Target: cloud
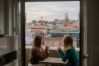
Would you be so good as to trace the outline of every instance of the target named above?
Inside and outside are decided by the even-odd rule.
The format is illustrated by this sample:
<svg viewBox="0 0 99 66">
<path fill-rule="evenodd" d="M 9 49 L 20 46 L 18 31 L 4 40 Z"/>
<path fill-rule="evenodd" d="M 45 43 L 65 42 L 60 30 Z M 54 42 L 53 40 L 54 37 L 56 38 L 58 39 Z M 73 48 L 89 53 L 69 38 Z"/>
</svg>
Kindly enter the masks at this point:
<svg viewBox="0 0 99 66">
<path fill-rule="evenodd" d="M 64 13 L 68 13 L 68 16 L 72 19 L 78 19 L 79 10 L 80 4 L 79 6 L 80 2 L 78 1 L 69 1 L 71 2 L 67 1 L 63 2 L 65 1 L 61 2 L 27 2 L 26 5 L 26 11 L 27 15 L 25 16 L 27 16 L 26 20 L 29 21 L 31 21 L 35 19 L 37 20 L 40 19 L 41 16 L 43 16 L 45 20 L 53 20 L 57 18 L 59 19 L 63 19 L 64 17 Z"/>
</svg>

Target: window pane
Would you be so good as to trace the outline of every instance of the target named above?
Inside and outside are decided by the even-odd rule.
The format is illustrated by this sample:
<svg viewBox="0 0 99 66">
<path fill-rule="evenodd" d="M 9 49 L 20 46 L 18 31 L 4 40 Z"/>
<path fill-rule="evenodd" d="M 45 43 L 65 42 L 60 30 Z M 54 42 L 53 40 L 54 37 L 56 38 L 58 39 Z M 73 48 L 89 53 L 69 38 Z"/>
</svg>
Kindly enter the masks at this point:
<svg viewBox="0 0 99 66">
<path fill-rule="evenodd" d="M 76 48 L 78 47 L 79 49 L 79 42 L 80 38 L 79 40 L 80 25 L 79 20 L 80 6 L 80 2 L 78 1 L 58 1 L 60 2 L 56 1 L 58 2 L 26 2 L 26 45 L 31 45 L 32 42 L 35 36 L 35 35 L 39 34 L 43 36 L 43 41 L 42 43 L 46 44 L 44 45 L 49 45 L 51 47 L 56 47 L 60 46 L 63 47 L 63 40 L 64 36 L 71 35 L 73 37 L 74 43 L 73 43 Z"/>
</svg>

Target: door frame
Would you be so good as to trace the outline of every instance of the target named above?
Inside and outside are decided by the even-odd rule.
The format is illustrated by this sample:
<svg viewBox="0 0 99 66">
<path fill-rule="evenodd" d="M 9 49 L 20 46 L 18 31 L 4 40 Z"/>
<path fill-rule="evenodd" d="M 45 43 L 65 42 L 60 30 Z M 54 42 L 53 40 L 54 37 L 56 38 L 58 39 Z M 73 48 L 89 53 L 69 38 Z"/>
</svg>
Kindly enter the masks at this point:
<svg viewBox="0 0 99 66">
<path fill-rule="evenodd" d="M 26 58 L 25 60 L 26 56 L 25 45 L 25 0 L 20 0 L 20 16 L 21 20 L 20 27 L 21 25 L 20 31 L 21 29 L 20 33 L 21 32 L 20 34 L 22 35 L 19 37 L 21 37 L 20 41 L 21 39 L 21 66 L 26 66 Z"/>
<path fill-rule="evenodd" d="M 83 62 L 84 64 L 84 57 L 83 59 L 84 50 L 83 52 L 84 48 L 84 0 L 80 0 L 80 66 L 84 66 Z"/>
</svg>

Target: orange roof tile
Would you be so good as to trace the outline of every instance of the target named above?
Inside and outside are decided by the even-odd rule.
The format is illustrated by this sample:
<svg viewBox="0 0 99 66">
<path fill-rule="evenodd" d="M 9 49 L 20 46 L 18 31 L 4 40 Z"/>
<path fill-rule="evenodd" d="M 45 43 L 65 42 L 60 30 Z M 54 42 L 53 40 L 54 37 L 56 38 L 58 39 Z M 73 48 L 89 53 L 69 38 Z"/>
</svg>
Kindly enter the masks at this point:
<svg viewBox="0 0 99 66">
<path fill-rule="evenodd" d="M 32 32 L 44 32 L 45 30 L 46 29 L 39 28 L 37 29 L 31 29 Z"/>
<path fill-rule="evenodd" d="M 79 24 L 67 24 L 63 26 L 74 27 L 79 26 Z"/>
</svg>

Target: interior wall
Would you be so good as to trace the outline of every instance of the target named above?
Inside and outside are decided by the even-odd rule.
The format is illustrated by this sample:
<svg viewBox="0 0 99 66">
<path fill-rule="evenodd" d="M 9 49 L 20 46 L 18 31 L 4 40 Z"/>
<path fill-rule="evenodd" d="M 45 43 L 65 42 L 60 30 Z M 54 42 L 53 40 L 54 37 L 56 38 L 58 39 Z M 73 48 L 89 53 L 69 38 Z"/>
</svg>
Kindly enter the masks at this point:
<svg viewBox="0 0 99 66">
<path fill-rule="evenodd" d="M 93 17 L 93 56 L 94 54 L 93 59 L 94 57 L 93 62 L 94 65 L 92 66 L 99 66 L 99 6 L 98 8 L 99 4 L 98 0 L 94 0 L 93 3 L 94 7 L 93 5 L 93 14 L 94 12 Z"/>
<path fill-rule="evenodd" d="M 93 66 L 93 55 L 94 57 L 93 52 L 93 0 L 88 1 L 88 0 L 87 1 L 87 8 L 86 6 L 87 10 L 87 44 L 88 48 L 87 46 L 88 52 L 88 56 L 89 54 L 88 61 L 88 66 Z"/>
<path fill-rule="evenodd" d="M 5 21 L 4 22 L 5 17 L 4 8 L 5 7 L 4 2 L 4 0 L 0 0 L 0 34 L 4 34 L 5 30 L 4 32 L 5 29 L 5 25 L 4 27 Z"/>
<path fill-rule="evenodd" d="M 98 62 L 99 58 L 99 28 L 98 30 L 99 26 L 98 28 L 99 22 L 99 13 L 98 0 L 86 0 L 87 6 L 87 44 L 88 48 L 87 46 L 89 56 L 88 59 L 88 66 L 98 66 L 99 64 L 99 60 Z"/>
<path fill-rule="evenodd" d="M 9 6 L 8 9 L 9 7 L 8 12 L 8 16 L 9 22 L 8 20 L 9 24 L 8 27 L 9 25 L 9 34 L 10 36 L 14 34 L 12 34 L 13 30 L 13 26 L 12 28 L 13 24 L 13 19 L 12 18 L 14 17 L 13 12 L 13 5 L 14 7 L 13 2 L 12 0 L 8 0 L 9 5 L 7 6 Z"/>
<path fill-rule="evenodd" d="M 17 56 L 18 58 L 18 52 L 19 48 L 18 50 L 19 44 L 19 36 L 18 38 L 19 34 L 14 33 L 17 32 L 16 28 L 18 27 L 14 25 L 16 24 L 14 23 L 18 24 L 15 22 L 17 22 L 16 18 L 17 20 L 17 6 L 16 8 L 17 4 L 17 0 L 0 0 L 0 30 L 2 30 L 0 33 L 0 34 L 4 34 L 3 37 L 0 37 L 0 55 L 2 55 L 6 54 L 15 50 L 17 51 Z M 3 66 L 19 66 L 18 60 L 19 61 L 17 58 L 15 61 L 12 61 L 12 62 L 5 65 Z"/>
<path fill-rule="evenodd" d="M 12 0 L 5 0 L 5 4 L 4 2 L 5 6 L 5 22 L 6 22 L 5 26 L 6 30 L 5 28 L 5 34 L 9 36 L 12 36 L 13 34 L 13 28 L 14 30 L 13 26 L 14 20 L 13 21 L 14 17 L 14 12 L 13 14 L 14 10 L 13 12 L 14 8 L 13 10 L 14 5 L 14 1 Z"/>
</svg>

